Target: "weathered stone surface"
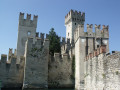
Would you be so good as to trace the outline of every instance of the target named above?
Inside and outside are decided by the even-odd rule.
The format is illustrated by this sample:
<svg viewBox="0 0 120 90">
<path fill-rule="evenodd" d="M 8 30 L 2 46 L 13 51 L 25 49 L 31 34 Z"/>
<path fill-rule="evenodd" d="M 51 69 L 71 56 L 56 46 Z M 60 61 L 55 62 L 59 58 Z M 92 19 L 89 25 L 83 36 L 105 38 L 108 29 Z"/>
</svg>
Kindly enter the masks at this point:
<svg viewBox="0 0 120 90">
<path fill-rule="evenodd" d="M 24 63 L 24 59 L 25 61 L 24 57 L 21 57 L 20 60 L 21 63 L 20 64 L 16 64 L 16 60 L 17 60 L 16 56 L 12 55 L 11 55 L 9 59 L 9 64 L 7 61 L 7 55 L 1 55 L 0 68 L 0 79 L 2 82 L 2 87 L 6 88 L 21 87 L 23 83 L 23 77 Z"/>
<path fill-rule="evenodd" d="M 74 78 L 72 76 L 72 60 L 68 58 L 68 55 L 66 54 L 63 55 L 63 57 L 60 57 L 60 54 L 56 53 L 55 52 L 55 56 L 53 58 L 52 56 L 49 62 L 49 68 L 48 79 L 48 83 L 49 87 L 53 88 L 57 87 L 55 88 L 73 88 L 74 86 Z"/>
<path fill-rule="evenodd" d="M 101 54 L 96 57 L 96 56 L 92 58 L 89 58 L 86 62 L 85 60 L 84 64 L 86 68 L 85 75 L 86 73 L 85 80 L 85 89 L 88 90 L 104 90 L 102 89 L 107 90 L 119 90 L 120 86 L 119 81 L 120 83 L 120 70 L 119 72 L 120 68 L 120 52 L 116 52 L 118 53 L 115 53 L 111 55 L 107 55 L 104 53 Z"/>
<path fill-rule="evenodd" d="M 49 50 L 49 41 L 45 41 L 44 44 L 42 44 L 42 40 L 41 39 L 37 39 L 34 45 L 33 40 L 34 39 L 29 38 L 26 44 L 26 50 L 25 59 L 25 63 L 24 76 L 23 89 L 26 88 L 48 88 L 48 66 Z"/>
</svg>

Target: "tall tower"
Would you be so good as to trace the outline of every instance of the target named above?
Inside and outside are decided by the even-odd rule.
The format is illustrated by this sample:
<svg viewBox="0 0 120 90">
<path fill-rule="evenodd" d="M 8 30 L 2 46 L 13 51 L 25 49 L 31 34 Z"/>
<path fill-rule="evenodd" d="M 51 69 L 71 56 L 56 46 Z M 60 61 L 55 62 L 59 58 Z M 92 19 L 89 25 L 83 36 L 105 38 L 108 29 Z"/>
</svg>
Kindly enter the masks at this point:
<svg viewBox="0 0 120 90">
<path fill-rule="evenodd" d="M 20 56 L 23 56 L 24 55 L 25 47 L 25 42 L 26 42 L 28 37 L 33 37 L 34 38 L 36 34 L 37 22 L 38 16 L 35 16 L 35 14 L 32 21 L 31 18 L 31 14 L 27 14 L 27 18 L 25 20 L 24 17 L 24 13 L 22 13 L 20 12 L 19 18 L 18 33 L 17 48 L 17 57 L 18 59 L 19 60 Z M 16 62 L 19 63 L 19 61 L 18 61 Z"/>
<path fill-rule="evenodd" d="M 81 24 L 84 25 L 85 19 L 85 13 L 83 13 L 71 10 L 65 17 L 65 21 L 66 31 L 66 41 L 68 37 L 70 39 L 70 43 L 73 39 L 74 41 L 74 31 L 77 27 L 77 26 Z"/>
<path fill-rule="evenodd" d="M 84 25 L 77 25 L 79 26 L 75 29 L 77 30 L 74 30 L 74 34 L 75 50 L 75 67 L 76 65 L 75 70 L 75 86 L 76 90 L 84 90 L 85 80 L 84 82 L 85 76 L 84 78 L 85 74 L 85 67 L 87 66 L 84 66 L 84 63 L 85 57 L 91 53 L 93 53 L 93 51 L 98 50 L 96 49 L 103 45 L 106 46 L 106 51 L 109 52 L 109 26 L 105 26 L 104 24 L 101 31 L 101 26 L 99 25 L 95 25 L 95 32 L 93 32 L 93 26 L 94 25 L 90 24 L 91 25 L 87 24 L 87 32 L 84 32 Z"/>
</svg>

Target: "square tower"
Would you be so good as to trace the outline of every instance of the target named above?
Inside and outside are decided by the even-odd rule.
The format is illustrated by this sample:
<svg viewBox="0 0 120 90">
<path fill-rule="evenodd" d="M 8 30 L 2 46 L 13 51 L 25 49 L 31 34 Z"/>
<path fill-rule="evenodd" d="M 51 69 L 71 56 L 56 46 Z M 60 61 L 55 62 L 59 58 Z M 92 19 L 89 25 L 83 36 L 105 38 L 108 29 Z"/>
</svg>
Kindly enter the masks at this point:
<svg viewBox="0 0 120 90">
<path fill-rule="evenodd" d="M 24 13 L 22 13 L 20 12 L 19 18 L 18 33 L 17 48 L 17 57 L 19 61 L 20 56 L 23 56 L 24 55 L 25 47 L 25 42 L 26 42 L 28 37 L 33 37 L 34 39 L 36 34 L 37 22 L 38 16 L 35 16 L 35 14 L 32 21 L 31 18 L 31 14 L 27 14 L 27 18 L 25 20 L 24 17 Z M 17 61 L 18 63 L 20 62 L 18 61 Z"/>
<path fill-rule="evenodd" d="M 65 21 L 66 31 L 66 41 L 68 37 L 69 38 L 71 43 L 72 41 L 73 39 L 74 41 L 74 31 L 77 27 L 77 26 L 82 24 L 83 25 L 84 25 L 85 19 L 85 13 L 83 13 L 71 10 L 65 17 Z"/>
</svg>

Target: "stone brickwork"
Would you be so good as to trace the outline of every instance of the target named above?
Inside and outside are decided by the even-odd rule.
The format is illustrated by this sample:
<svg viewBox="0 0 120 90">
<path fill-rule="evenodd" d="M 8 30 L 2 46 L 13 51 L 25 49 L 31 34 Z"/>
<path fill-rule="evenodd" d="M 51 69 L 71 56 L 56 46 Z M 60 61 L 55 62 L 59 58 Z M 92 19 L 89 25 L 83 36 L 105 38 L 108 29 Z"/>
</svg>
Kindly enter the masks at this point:
<svg viewBox="0 0 120 90">
<path fill-rule="evenodd" d="M 16 55 L 12 54 L 11 57 L 9 54 L 9 59 L 7 62 L 7 55 L 2 54 L 1 56 L 0 65 L 0 79 L 2 82 L 2 87 L 7 88 L 11 88 L 22 87 L 23 81 L 23 79 L 24 75 L 23 77 L 24 67 L 24 59 L 25 61 L 24 57 L 20 57 L 20 64 L 16 64 L 17 59 Z"/>
<path fill-rule="evenodd" d="M 120 52 L 112 53 L 114 54 L 110 55 L 106 54 L 106 50 L 105 46 L 102 46 L 96 50 L 88 55 L 85 60 L 84 64 L 85 70 L 84 74 L 85 82 L 85 90 L 119 90 L 120 86 L 119 81 L 120 83 L 120 70 L 119 72 L 120 66 L 119 68 L 120 60 Z"/>
<path fill-rule="evenodd" d="M 23 90 L 29 89 L 33 88 L 32 89 L 38 88 L 36 89 L 47 88 L 48 88 L 48 67 L 49 51 L 49 40 L 47 39 L 46 38 L 42 44 L 42 39 L 40 38 L 36 38 L 35 43 L 33 39 L 34 38 L 28 38 L 27 43 L 26 41 L 25 56 L 25 62 L 24 75 Z"/>
<path fill-rule="evenodd" d="M 68 54 L 63 54 L 61 57 L 59 53 L 55 53 L 53 58 L 52 56 L 49 62 L 49 67 L 48 80 L 48 84 L 50 88 L 56 88 L 54 87 L 59 88 L 73 88 L 74 86 L 74 77 L 72 75 L 73 71 L 72 73 L 72 67 L 73 69 L 72 64 L 72 59 L 68 57 Z"/>
</svg>

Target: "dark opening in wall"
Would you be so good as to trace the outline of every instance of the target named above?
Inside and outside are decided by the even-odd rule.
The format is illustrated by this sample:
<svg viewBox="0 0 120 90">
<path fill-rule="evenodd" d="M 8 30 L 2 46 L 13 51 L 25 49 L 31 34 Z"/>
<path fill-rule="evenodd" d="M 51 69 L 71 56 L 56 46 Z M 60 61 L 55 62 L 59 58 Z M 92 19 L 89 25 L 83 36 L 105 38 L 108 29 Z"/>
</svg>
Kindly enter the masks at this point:
<svg viewBox="0 0 120 90">
<path fill-rule="evenodd" d="M 88 54 L 88 46 L 89 48 L 88 43 L 88 37 L 86 37 L 86 57 Z"/>
<path fill-rule="evenodd" d="M 97 48 L 99 48 L 99 45 L 97 45 Z"/>
<path fill-rule="evenodd" d="M 76 23 L 75 24 L 76 26 Z"/>
</svg>

